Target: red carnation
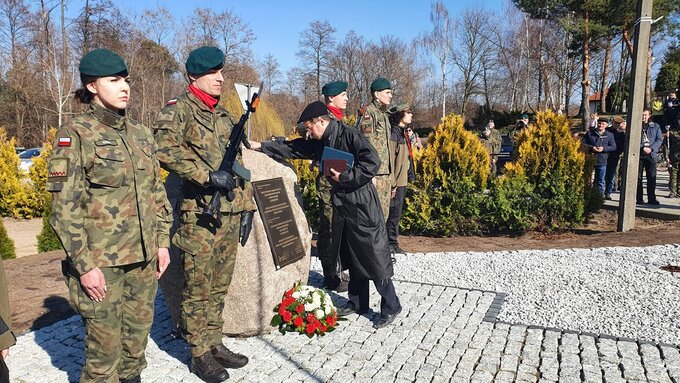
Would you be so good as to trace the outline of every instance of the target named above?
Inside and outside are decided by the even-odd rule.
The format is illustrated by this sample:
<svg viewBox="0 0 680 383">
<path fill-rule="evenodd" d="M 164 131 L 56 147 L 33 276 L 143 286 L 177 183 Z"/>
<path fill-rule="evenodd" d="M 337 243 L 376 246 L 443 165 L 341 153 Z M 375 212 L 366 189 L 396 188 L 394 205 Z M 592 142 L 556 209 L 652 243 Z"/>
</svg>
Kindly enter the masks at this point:
<svg viewBox="0 0 680 383">
<path fill-rule="evenodd" d="M 314 322 L 316 319 L 313 313 L 308 313 L 305 318 L 308 323 L 314 323 Z"/>
<path fill-rule="evenodd" d="M 308 324 L 305 329 L 306 333 L 308 334 L 312 334 L 314 333 L 316 329 L 312 324 Z"/>
<path fill-rule="evenodd" d="M 293 287 L 284 294 L 287 297 L 291 297 L 295 290 L 295 287 Z"/>
<path fill-rule="evenodd" d="M 326 320 L 329 326 L 334 327 L 336 323 L 336 319 L 335 315 L 334 315 L 327 317 L 327 320 Z"/>
<path fill-rule="evenodd" d="M 296 313 L 298 314 L 302 314 L 304 311 L 304 305 L 300 304 L 299 303 L 295 309 Z"/>
<path fill-rule="evenodd" d="M 294 320 L 293 319 L 293 324 L 297 327 L 301 327 L 304 323 L 304 321 L 302 317 L 300 316 L 296 316 Z"/>
<path fill-rule="evenodd" d="M 285 310 L 285 306 L 281 304 L 280 306 L 279 304 L 278 313 L 280 315 L 282 315 Z"/>
<path fill-rule="evenodd" d="M 291 297 L 287 297 L 283 299 L 282 304 L 283 306 L 287 307 L 291 304 L 295 302 L 295 299 Z"/>
<path fill-rule="evenodd" d="M 326 332 L 327 328 L 328 327 L 323 324 L 321 324 L 320 327 L 321 332 Z"/>
<path fill-rule="evenodd" d="M 292 313 L 286 310 L 284 310 L 282 314 L 281 313 L 283 319 L 285 322 L 289 322 L 292 318 Z"/>
</svg>

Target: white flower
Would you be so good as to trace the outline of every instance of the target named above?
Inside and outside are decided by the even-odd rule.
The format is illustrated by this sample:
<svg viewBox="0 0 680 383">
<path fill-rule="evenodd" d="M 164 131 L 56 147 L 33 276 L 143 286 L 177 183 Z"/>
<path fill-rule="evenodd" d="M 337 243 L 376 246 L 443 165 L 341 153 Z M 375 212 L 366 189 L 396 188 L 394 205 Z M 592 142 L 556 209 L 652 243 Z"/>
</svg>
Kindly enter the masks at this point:
<svg viewBox="0 0 680 383">
<path fill-rule="evenodd" d="M 320 310 L 316 310 L 314 314 L 317 319 L 321 319 L 325 316 L 324 311 L 319 309 Z"/>
<path fill-rule="evenodd" d="M 332 311 L 331 306 L 327 305 L 324 306 L 324 311 L 325 315 L 330 315 Z"/>
<path fill-rule="evenodd" d="M 300 297 L 300 295 L 299 291 L 295 291 L 291 296 L 296 299 Z"/>
<path fill-rule="evenodd" d="M 305 311 L 310 312 L 312 312 L 318 308 L 320 308 L 319 307 L 318 303 L 314 302 L 310 303 L 308 303 L 304 305 L 305 309 Z"/>
</svg>

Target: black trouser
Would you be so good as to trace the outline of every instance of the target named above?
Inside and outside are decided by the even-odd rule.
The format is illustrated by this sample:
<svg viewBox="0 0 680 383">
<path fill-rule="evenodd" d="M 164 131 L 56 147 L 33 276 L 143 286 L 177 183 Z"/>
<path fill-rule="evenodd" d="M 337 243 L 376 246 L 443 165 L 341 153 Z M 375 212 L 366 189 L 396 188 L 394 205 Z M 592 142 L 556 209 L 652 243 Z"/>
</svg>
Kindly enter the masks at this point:
<svg viewBox="0 0 680 383">
<path fill-rule="evenodd" d="M 392 247 L 398 245 L 399 225 L 402 215 L 407 186 L 398 186 L 396 189 L 396 194 L 394 198 L 392 198 L 390 202 L 389 215 L 386 222 L 389 243 Z"/>
<path fill-rule="evenodd" d="M 319 203 L 319 222 L 317 244 L 317 254 L 322 266 L 324 278 L 324 285 L 332 286 L 339 283 L 340 277 L 339 264 L 337 254 L 333 253 L 332 248 L 332 237 L 331 230 L 333 209 L 331 199 L 331 187 L 326 177 L 321 174 L 317 176 L 317 187 Z"/>
<path fill-rule="evenodd" d="M 381 280 L 373 280 L 375 287 L 381 297 L 381 302 L 380 306 L 382 315 L 392 315 L 398 312 L 401 307 L 399 299 L 397 296 L 392 280 L 390 278 Z M 369 279 L 357 279 L 353 277 L 350 270 L 350 280 L 348 286 L 348 298 L 361 313 L 368 311 L 369 307 Z"/>
<path fill-rule="evenodd" d="M 647 192 L 648 202 L 656 200 L 655 190 L 656 184 L 656 161 L 650 156 L 640 157 L 639 164 L 639 168 L 637 190 L 637 202 L 643 202 L 643 185 L 642 181 L 643 177 L 642 173 L 644 169 L 646 174 L 647 184 Z"/>
</svg>

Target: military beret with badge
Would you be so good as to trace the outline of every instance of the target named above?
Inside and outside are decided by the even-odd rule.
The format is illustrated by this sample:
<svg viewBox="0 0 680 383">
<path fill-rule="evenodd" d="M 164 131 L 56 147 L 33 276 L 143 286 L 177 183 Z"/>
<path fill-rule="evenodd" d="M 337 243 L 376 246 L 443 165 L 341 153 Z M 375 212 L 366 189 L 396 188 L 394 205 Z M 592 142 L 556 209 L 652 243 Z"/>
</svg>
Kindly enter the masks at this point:
<svg viewBox="0 0 680 383">
<path fill-rule="evenodd" d="M 200 75 L 212 70 L 220 70 L 224 65 L 225 55 L 218 47 L 204 46 L 191 51 L 185 63 L 186 72 L 189 74 Z"/>
<path fill-rule="evenodd" d="M 117 54 L 107 49 L 100 48 L 89 52 L 82 57 L 79 64 L 79 70 L 80 74 L 92 77 L 120 76 L 125 77 L 128 75 L 128 68 L 123 59 Z"/>
<path fill-rule="evenodd" d="M 371 83 L 370 90 L 373 91 L 380 91 L 388 89 L 392 89 L 392 87 L 390 83 L 387 79 L 381 77 L 376 79 Z"/>
<path fill-rule="evenodd" d="M 411 109 L 410 105 L 407 103 L 400 103 L 388 110 L 389 115 L 390 114 L 395 114 L 404 111 L 410 111 Z"/>
<path fill-rule="evenodd" d="M 334 97 L 347 90 L 348 86 L 348 83 L 343 81 L 335 81 L 325 84 L 322 88 L 322 95 L 329 97 Z"/>
</svg>

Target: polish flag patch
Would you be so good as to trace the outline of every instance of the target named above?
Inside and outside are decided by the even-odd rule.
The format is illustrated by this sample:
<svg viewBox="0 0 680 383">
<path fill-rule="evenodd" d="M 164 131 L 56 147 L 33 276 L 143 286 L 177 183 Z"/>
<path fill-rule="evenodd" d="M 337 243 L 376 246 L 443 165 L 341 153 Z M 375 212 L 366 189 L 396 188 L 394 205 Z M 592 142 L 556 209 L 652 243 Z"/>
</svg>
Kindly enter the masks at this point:
<svg viewBox="0 0 680 383">
<path fill-rule="evenodd" d="M 70 147 L 71 145 L 71 138 L 69 137 L 59 137 L 58 140 L 58 147 Z"/>
<path fill-rule="evenodd" d="M 173 99 L 169 100 L 166 104 L 167 105 L 172 105 L 176 104 L 177 100 L 178 99 Z"/>
</svg>

